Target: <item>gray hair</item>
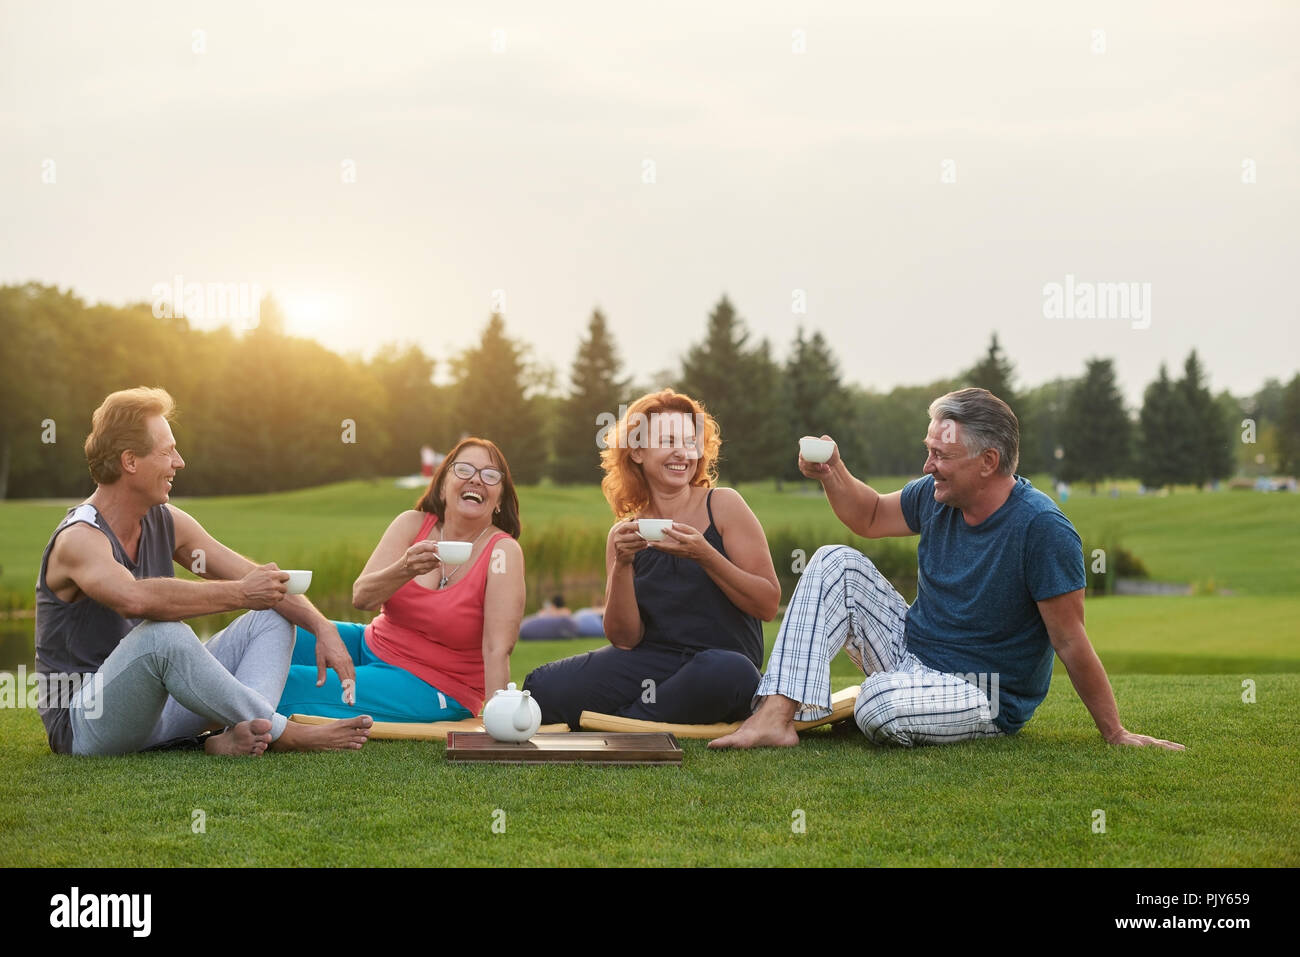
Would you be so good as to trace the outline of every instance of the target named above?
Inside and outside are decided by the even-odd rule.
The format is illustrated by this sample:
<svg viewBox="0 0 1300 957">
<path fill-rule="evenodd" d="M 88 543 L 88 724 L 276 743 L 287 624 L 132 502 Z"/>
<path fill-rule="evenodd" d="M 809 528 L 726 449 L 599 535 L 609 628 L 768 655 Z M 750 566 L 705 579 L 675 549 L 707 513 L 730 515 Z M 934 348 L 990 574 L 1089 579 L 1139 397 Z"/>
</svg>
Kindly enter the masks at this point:
<svg viewBox="0 0 1300 957">
<path fill-rule="evenodd" d="M 1019 429 L 1017 418 L 1007 404 L 987 390 L 980 388 L 968 388 L 948 393 L 934 400 L 927 409 L 933 421 L 948 419 L 961 425 L 960 439 L 970 456 L 975 456 L 990 448 L 999 452 L 999 473 L 1005 476 L 1014 475 L 1018 464 Z"/>
</svg>

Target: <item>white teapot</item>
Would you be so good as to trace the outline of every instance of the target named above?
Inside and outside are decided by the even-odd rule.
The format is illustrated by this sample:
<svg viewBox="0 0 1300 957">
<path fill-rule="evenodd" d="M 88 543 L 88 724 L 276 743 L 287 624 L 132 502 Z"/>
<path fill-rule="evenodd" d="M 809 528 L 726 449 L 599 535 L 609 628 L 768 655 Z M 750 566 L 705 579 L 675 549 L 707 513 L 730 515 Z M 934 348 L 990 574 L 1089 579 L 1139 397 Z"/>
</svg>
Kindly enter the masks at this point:
<svg viewBox="0 0 1300 957">
<path fill-rule="evenodd" d="M 529 691 L 518 691 L 512 681 L 505 689 L 498 690 L 485 706 L 483 713 L 483 723 L 486 730 L 495 740 L 505 742 L 526 742 L 539 730 L 541 722 L 541 710 Z"/>
</svg>

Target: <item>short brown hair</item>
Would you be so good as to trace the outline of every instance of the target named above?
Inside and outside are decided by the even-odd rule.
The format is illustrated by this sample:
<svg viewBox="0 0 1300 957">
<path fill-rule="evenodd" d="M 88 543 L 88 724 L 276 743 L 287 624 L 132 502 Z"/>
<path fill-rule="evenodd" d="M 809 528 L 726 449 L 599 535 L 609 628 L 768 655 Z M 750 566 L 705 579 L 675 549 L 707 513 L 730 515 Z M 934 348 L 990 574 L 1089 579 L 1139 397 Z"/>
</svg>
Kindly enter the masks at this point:
<svg viewBox="0 0 1300 957">
<path fill-rule="evenodd" d="M 496 468 L 502 472 L 502 493 L 499 506 L 500 513 L 493 523 L 517 540 L 521 533 L 518 497 L 506 459 L 496 444 L 489 440 L 475 437 L 468 437 L 461 440 L 446 456 L 432 478 L 427 489 L 414 506 L 418 510 L 435 514 L 441 524 L 445 519 L 446 503 L 444 492 L 445 479 L 461 450 L 468 446 L 477 446 L 487 450 Z"/>
<path fill-rule="evenodd" d="M 118 391 L 109 395 L 92 414 L 92 429 L 85 442 L 85 452 L 91 477 L 98 485 L 111 485 L 121 477 L 121 454 L 129 450 L 146 456 L 154 450 L 146 423 L 149 418 L 160 415 L 170 422 L 175 413 L 175 401 L 165 389 L 142 387 Z"/>
</svg>

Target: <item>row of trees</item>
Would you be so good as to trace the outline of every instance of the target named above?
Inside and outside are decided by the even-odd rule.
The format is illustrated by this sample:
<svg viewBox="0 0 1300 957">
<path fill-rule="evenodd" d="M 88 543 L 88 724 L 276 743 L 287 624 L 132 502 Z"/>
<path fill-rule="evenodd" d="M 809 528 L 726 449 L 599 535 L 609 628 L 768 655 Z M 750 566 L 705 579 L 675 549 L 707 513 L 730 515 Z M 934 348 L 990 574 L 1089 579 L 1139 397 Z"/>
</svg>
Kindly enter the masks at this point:
<svg viewBox="0 0 1300 957">
<path fill-rule="evenodd" d="M 503 317 L 491 316 L 477 345 L 449 361 L 450 384 L 435 383 L 436 361 L 414 346 L 384 348 L 372 359 L 339 356 L 313 341 L 284 336 L 282 317 L 272 301 L 262 303 L 260 325 L 245 334 L 193 329 L 184 318 L 155 318 L 149 305 L 88 306 L 70 292 L 29 284 L 0 287 L 0 339 L 10 360 L 0 381 L 0 497 L 72 496 L 90 488 L 81 447 L 93 408 L 109 391 L 141 384 L 164 385 L 182 410 L 175 430 L 190 465 L 177 486 L 187 494 L 270 491 L 350 478 L 410 473 L 422 443 L 444 450 L 465 433 L 489 436 L 503 446 L 518 481 L 592 482 L 599 480 L 598 420 L 646 391 L 670 385 L 703 400 L 724 428 L 722 474 L 727 481 L 797 478 L 793 450 L 797 435 L 830 433 L 857 474 L 911 474 L 920 468 L 927 406 L 938 394 L 967 385 L 984 386 L 1008 401 L 1022 422 L 1021 473 L 1049 472 L 1075 482 L 1135 475 L 1150 487 L 1223 478 L 1263 453 L 1271 466 L 1288 472 L 1300 465 L 1300 374 L 1285 386 L 1273 380 L 1247 399 L 1211 395 L 1197 355 L 1190 354 L 1176 382 L 1162 368 L 1136 420 L 1125 407 L 1110 359 L 1090 359 L 1082 377 L 1018 391 L 1014 369 L 994 335 L 984 356 L 954 377 L 880 393 L 846 384 L 830 345 L 820 333 L 798 329 L 783 362 L 766 339 L 755 342 L 726 296 L 713 307 L 702 338 L 683 355 L 680 369 L 637 384 L 628 378 L 606 318 L 593 312 L 561 394 L 550 372 L 530 361 L 528 346 L 509 337 Z M 1243 443 L 1242 419 L 1252 419 L 1254 432 Z"/>
</svg>

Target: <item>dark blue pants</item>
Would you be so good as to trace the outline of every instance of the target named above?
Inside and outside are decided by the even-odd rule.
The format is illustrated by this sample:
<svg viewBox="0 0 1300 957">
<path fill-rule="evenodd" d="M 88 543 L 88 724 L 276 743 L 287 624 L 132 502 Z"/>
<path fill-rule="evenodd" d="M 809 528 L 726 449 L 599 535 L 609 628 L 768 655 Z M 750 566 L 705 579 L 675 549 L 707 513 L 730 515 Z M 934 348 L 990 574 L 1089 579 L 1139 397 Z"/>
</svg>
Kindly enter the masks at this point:
<svg viewBox="0 0 1300 957">
<path fill-rule="evenodd" d="M 750 715 L 752 699 L 761 676 L 753 662 L 738 652 L 716 649 L 694 652 L 641 644 L 629 651 L 610 646 L 543 665 L 530 673 L 523 685 L 540 705 L 543 723 L 565 723 L 576 730 L 582 710 L 653 721 L 687 724 L 700 724 L 742 720 Z"/>
</svg>

